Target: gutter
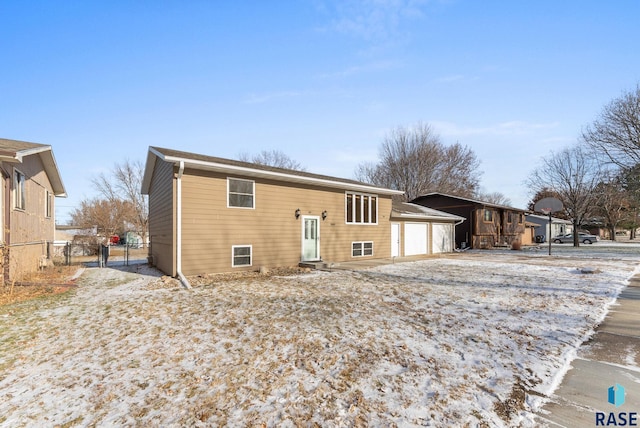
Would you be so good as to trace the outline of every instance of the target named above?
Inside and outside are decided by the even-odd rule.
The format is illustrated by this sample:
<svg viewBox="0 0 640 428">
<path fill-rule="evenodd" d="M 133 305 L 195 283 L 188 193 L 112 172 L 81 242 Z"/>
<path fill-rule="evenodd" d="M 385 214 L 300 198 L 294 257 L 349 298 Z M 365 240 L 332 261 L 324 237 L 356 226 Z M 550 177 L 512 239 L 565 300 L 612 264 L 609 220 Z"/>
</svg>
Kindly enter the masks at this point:
<svg viewBox="0 0 640 428">
<path fill-rule="evenodd" d="M 176 192 L 177 200 L 177 208 L 176 245 L 177 252 L 176 259 L 176 269 L 177 275 L 184 287 L 188 289 L 192 288 L 190 284 L 182 272 L 182 253 L 182 211 L 182 188 L 181 181 L 185 166 L 183 161 L 179 161 L 179 168 L 177 178 L 177 188 Z"/>
</svg>

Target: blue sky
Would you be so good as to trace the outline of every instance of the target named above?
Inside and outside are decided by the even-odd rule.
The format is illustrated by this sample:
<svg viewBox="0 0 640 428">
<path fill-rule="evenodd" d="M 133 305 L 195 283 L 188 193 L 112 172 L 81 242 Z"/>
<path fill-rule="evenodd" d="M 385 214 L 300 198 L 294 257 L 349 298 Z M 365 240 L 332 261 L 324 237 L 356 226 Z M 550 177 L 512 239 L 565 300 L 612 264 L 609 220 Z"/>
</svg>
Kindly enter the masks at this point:
<svg viewBox="0 0 640 428">
<path fill-rule="evenodd" d="M 0 1 L 0 137 L 52 145 L 69 197 L 57 200 L 57 221 L 66 224 L 69 211 L 83 199 L 97 195 L 89 181 L 125 159 L 145 161 L 147 148 L 152 145 L 229 158 L 271 149 L 284 151 L 312 172 L 351 178 L 358 162 L 376 160 L 379 143 L 390 128 L 430 123 L 445 144 L 458 142 L 471 148 L 481 161 L 483 191 L 504 193 L 516 207 L 525 207 L 531 196 L 523 182 L 542 156 L 576 142 L 582 127 L 593 121 L 606 103 L 640 83 L 640 1 L 484 1 L 466 0 L 272 1 L 8 1 Z"/>
</svg>

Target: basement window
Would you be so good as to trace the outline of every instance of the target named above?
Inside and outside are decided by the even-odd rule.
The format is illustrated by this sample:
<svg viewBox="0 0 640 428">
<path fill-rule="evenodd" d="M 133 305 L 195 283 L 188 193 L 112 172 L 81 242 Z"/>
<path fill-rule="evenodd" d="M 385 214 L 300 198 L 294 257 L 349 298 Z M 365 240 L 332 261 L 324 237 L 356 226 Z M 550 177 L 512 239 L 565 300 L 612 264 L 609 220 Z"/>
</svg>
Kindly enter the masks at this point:
<svg viewBox="0 0 640 428">
<path fill-rule="evenodd" d="M 364 242 L 352 242 L 352 257 L 370 256 L 374 255 L 373 254 L 373 242 L 369 241 Z"/>
<path fill-rule="evenodd" d="M 252 245 L 239 245 L 237 246 L 232 246 L 232 267 L 252 266 Z"/>
</svg>

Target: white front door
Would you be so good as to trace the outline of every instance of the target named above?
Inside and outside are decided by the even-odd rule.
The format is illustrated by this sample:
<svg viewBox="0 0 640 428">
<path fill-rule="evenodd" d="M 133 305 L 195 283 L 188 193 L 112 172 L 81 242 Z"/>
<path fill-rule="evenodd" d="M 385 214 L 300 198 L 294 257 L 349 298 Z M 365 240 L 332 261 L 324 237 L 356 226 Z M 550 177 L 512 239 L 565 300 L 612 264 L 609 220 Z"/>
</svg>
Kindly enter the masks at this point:
<svg viewBox="0 0 640 428">
<path fill-rule="evenodd" d="M 400 254 L 400 223 L 391 223 L 391 257 L 398 257 Z"/>
<path fill-rule="evenodd" d="M 320 260 L 320 252 L 319 217 L 313 216 L 302 216 L 302 254 L 301 261 L 315 261 Z"/>
</svg>

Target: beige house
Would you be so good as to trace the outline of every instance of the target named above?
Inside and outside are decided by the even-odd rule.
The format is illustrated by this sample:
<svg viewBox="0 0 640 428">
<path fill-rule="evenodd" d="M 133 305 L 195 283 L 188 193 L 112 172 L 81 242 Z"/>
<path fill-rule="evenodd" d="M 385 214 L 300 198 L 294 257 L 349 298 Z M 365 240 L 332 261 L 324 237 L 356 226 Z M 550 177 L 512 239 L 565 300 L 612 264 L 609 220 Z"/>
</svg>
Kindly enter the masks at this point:
<svg viewBox="0 0 640 428">
<path fill-rule="evenodd" d="M 404 193 L 355 181 L 154 147 L 149 147 L 142 192 L 149 195 L 150 261 L 165 273 L 184 279 L 184 275 L 247 270 L 255 270 L 261 267 L 294 266 L 302 262 L 318 262 L 335 263 L 372 258 L 387 258 L 392 256 L 392 196 Z M 407 222 L 398 211 L 394 223 Z"/>
<path fill-rule="evenodd" d="M 52 256 L 55 226 L 55 197 L 66 197 L 66 193 L 53 153 L 51 146 L 14 140 L 0 139 L 0 162 L 3 184 L 0 188 L 0 214 L 4 231 L 1 235 L 2 261 L 2 272 L 3 280 L 18 280 L 28 273 L 36 270 L 46 264 Z"/>
</svg>

